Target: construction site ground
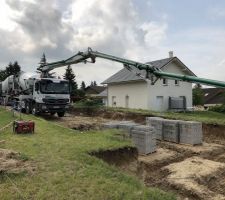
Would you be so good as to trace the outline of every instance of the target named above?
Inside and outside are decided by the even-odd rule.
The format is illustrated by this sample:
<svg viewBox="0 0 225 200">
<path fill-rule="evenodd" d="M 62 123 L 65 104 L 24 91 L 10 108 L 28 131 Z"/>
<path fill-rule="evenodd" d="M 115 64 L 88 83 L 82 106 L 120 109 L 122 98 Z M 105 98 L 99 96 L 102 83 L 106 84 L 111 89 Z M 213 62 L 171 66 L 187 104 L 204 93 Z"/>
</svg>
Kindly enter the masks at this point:
<svg viewBox="0 0 225 200">
<path fill-rule="evenodd" d="M 104 160 L 111 165 L 115 166 L 129 174 L 137 177 L 144 182 L 146 186 L 159 188 L 168 191 L 174 192 L 178 197 L 178 199 L 214 199 L 216 200 L 225 199 L 225 130 L 225 126 L 221 126 L 205 124 L 203 126 L 204 141 L 202 145 L 193 146 L 162 141 L 157 141 L 157 151 L 151 154 L 138 156 L 137 151 L 124 149 L 100 151 L 92 154 Z M 48 120 L 54 121 L 61 125 L 84 132 L 94 129 L 100 130 L 104 122 L 115 120 L 128 120 L 120 114 L 118 118 L 114 115 L 100 116 L 94 116 L 81 113 L 79 115 L 73 113 L 61 118 L 46 116 Z M 132 120 L 133 120 L 143 124 L 146 122 L 138 117 L 136 119 L 134 116 Z"/>
</svg>

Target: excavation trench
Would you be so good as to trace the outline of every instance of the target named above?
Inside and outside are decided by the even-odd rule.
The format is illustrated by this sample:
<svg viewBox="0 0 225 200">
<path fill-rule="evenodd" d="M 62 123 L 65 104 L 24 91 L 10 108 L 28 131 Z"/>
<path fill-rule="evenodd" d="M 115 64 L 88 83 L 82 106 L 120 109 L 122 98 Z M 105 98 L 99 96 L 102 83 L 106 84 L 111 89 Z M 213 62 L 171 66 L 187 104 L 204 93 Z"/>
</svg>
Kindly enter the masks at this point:
<svg viewBox="0 0 225 200">
<path fill-rule="evenodd" d="M 225 181 L 225 126 L 210 124 L 203 124 L 203 138 L 204 142 L 202 146 L 196 146 L 184 145 L 166 142 L 157 142 L 157 152 L 146 156 L 139 156 L 137 151 L 135 148 L 127 147 L 118 149 L 94 152 L 90 152 L 91 155 L 103 160 L 109 164 L 114 166 L 128 174 L 135 176 L 145 183 L 146 186 L 153 187 L 157 187 L 163 190 L 173 192 L 178 195 L 178 199 L 221 199 L 225 199 L 225 193 L 223 189 L 225 186 L 224 179 Z M 74 126 L 78 127 L 77 130 L 92 129 L 101 129 L 101 124 L 108 121 L 117 120 L 131 120 L 141 124 L 145 124 L 146 115 L 134 113 L 128 113 L 109 111 L 88 110 L 84 111 L 83 109 L 80 111 L 73 112 L 68 116 L 67 116 L 62 119 L 52 119 L 68 127 L 75 129 Z M 82 128 L 84 123 L 89 125 L 86 125 L 87 128 Z M 215 166 L 208 169 L 208 165 Z M 197 167 L 200 171 L 194 171 Z M 190 165 L 190 169 L 185 168 Z M 205 172 L 207 174 L 201 174 L 201 172 Z M 215 167 L 222 165 L 220 168 Z M 173 171 L 173 169 L 177 169 L 177 171 Z"/>
<path fill-rule="evenodd" d="M 217 194 L 225 195 L 222 190 L 225 186 L 224 180 L 225 174 L 225 161 L 219 158 L 225 154 L 225 150 L 223 146 L 217 145 L 204 144 L 203 146 L 196 147 L 174 144 L 163 142 L 159 142 L 157 152 L 146 156 L 140 156 L 135 148 L 127 147 L 118 149 L 94 152 L 90 153 L 91 155 L 103 160 L 109 164 L 114 166 L 128 174 L 138 177 L 142 181 L 149 187 L 158 187 L 165 191 L 173 192 L 178 195 L 178 199 L 182 199 L 186 198 L 191 199 L 211 199 L 219 197 Z M 181 166 L 179 169 L 185 168 L 186 165 L 195 163 L 197 168 L 199 164 L 201 164 L 200 169 L 203 169 L 207 171 L 207 167 L 204 162 L 212 162 L 212 165 L 224 165 L 219 171 L 216 170 L 206 176 L 199 176 L 197 172 L 193 171 L 193 174 L 188 174 L 190 170 L 178 172 L 178 177 L 169 177 L 174 173 L 167 169 L 170 165 Z M 175 181 L 173 180 L 185 179 L 184 183 Z M 196 184 L 196 190 L 191 189 L 192 184 Z M 210 191 L 208 195 L 205 193 L 206 189 Z M 184 177 L 180 177 L 179 173 L 183 174 Z"/>
</svg>

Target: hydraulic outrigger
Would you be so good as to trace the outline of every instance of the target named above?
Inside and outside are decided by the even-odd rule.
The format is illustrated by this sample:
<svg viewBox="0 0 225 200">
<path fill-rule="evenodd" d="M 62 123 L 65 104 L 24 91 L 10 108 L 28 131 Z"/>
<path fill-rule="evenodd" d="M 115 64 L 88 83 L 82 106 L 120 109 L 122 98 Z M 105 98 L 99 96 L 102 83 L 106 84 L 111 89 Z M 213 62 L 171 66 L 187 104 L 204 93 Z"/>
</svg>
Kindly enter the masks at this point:
<svg viewBox="0 0 225 200">
<path fill-rule="evenodd" d="M 146 64 L 126 59 L 110 55 L 96 51 L 92 51 L 92 48 L 87 48 L 89 49 L 85 52 L 79 52 L 75 55 L 65 60 L 62 60 L 57 62 L 49 63 L 45 64 L 40 67 L 38 67 L 38 69 L 43 75 L 43 77 L 48 77 L 49 72 L 54 69 L 60 67 L 69 65 L 74 64 L 91 62 L 89 63 L 95 63 L 95 61 L 97 57 L 121 63 L 129 70 L 132 71 L 135 69 L 144 70 L 146 71 L 146 79 L 151 79 L 152 81 L 152 76 L 154 76 L 158 79 L 159 78 L 165 78 L 178 80 L 206 85 L 208 85 L 218 87 L 225 87 L 225 82 L 202 78 L 199 78 L 194 76 L 190 76 L 171 73 L 164 72 L 160 69 L 150 64 Z"/>
</svg>

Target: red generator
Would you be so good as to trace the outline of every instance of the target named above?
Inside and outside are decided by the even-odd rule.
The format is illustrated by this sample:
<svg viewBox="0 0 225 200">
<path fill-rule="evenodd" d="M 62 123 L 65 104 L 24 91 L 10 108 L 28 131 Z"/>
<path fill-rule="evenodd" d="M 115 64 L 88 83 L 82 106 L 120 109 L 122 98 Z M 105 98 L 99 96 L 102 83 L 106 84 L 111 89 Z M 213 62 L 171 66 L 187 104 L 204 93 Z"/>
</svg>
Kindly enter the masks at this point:
<svg viewBox="0 0 225 200">
<path fill-rule="evenodd" d="M 35 123 L 32 121 L 14 121 L 13 126 L 13 132 L 20 134 L 21 133 L 34 133 Z"/>
</svg>

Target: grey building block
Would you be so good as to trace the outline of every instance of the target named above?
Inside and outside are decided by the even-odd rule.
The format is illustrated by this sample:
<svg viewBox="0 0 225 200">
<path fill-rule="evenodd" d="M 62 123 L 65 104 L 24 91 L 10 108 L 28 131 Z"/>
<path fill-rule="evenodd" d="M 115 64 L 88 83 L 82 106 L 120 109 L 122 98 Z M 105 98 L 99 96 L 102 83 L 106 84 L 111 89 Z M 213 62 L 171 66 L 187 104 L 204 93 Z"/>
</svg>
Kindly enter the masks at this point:
<svg viewBox="0 0 225 200">
<path fill-rule="evenodd" d="M 164 118 L 163 123 L 163 138 L 165 141 L 176 142 L 174 143 L 179 143 L 179 122 L 181 121 L 177 120 L 165 120 Z"/>
<path fill-rule="evenodd" d="M 152 153 L 156 151 L 156 141 L 154 128 L 152 127 L 140 125 L 141 126 L 135 126 L 131 131 L 132 140 L 136 147 L 137 147 L 139 154 L 147 154 Z"/>
<path fill-rule="evenodd" d="M 163 139 L 163 120 L 165 119 L 158 117 L 146 117 L 146 125 L 151 126 L 155 128 L 156 139 L 161 140 Z"/>
<path fill-rule="evenodd" d="M 180 135 L 180 143 L 191 144 L 193 145 L 198 144 L 202 144 L 203 137 L 202 128 L 202 123 L 198 122 L 190 121 L 181 121 L 180 123 L 179 121 Z"/>
</svg>

